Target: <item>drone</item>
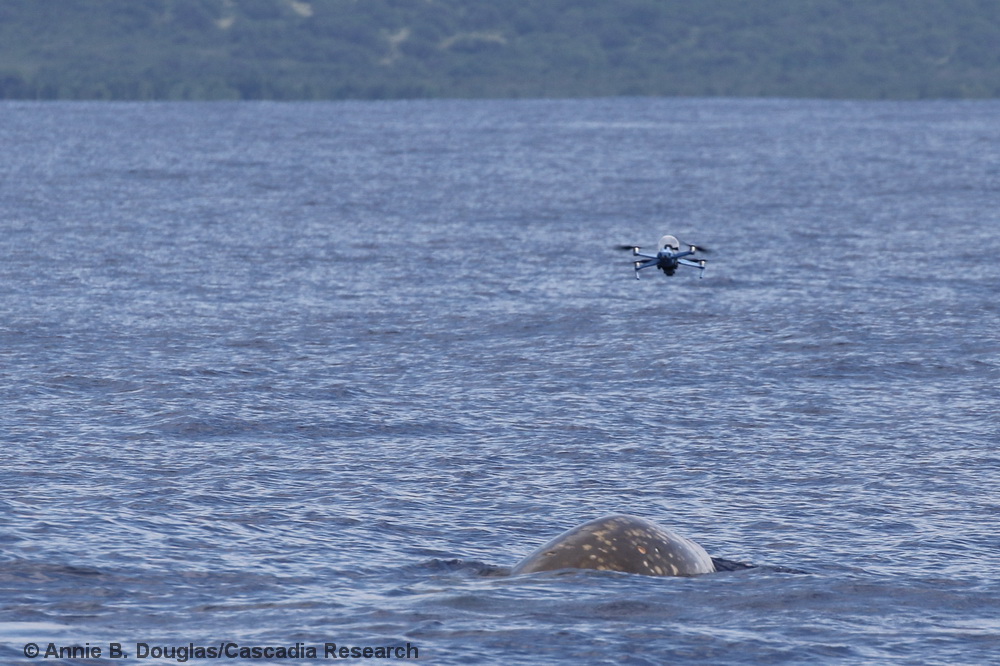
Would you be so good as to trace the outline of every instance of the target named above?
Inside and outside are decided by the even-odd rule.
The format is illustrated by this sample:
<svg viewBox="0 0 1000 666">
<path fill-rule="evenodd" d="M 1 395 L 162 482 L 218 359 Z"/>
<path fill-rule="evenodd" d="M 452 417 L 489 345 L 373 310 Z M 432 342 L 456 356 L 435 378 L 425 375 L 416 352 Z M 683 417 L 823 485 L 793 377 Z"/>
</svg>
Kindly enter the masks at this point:
<svg viewBox="0 0 1000 666">
<path fill-rule="evenodd" d="M 621 245 L 618 249 L 631 250 L 634 257 L 642 257 L 633 262 L 636 280 L 640 278 L 639 271 L 650 267 L 660 268 L 667 276 L 672 276 L 680 265 L 699 268 L 699 277 L 703 278 L 706 263 L 705 259 L 689 259 L 697 252 L 708 253 L 707 249 L 688 244 L 688 250 L 681 251 L 678 239 L 671 235 L 664 235 L 658 242 L 656 255 L 640 253 L 641 246 L 631 245 Z"/>
</svg>

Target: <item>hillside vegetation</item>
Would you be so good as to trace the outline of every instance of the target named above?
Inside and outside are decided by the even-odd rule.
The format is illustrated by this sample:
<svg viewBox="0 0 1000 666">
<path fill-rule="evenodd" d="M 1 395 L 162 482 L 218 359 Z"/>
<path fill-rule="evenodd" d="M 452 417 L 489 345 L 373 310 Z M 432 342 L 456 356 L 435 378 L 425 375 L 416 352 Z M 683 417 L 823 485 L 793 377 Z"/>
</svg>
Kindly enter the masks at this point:
<svg viewBox="0 0 1000 666">
<path fill-rule="evenodd" d="M 3 0 L 0 4 L 0 98 L 85 99 L 324 99 L 425 97 L 561 97 L 623 95 L 756 96 L 843 98 L 921 98 L 1000 97 L 1000 0 L 98 0 Z"/>
</svg>

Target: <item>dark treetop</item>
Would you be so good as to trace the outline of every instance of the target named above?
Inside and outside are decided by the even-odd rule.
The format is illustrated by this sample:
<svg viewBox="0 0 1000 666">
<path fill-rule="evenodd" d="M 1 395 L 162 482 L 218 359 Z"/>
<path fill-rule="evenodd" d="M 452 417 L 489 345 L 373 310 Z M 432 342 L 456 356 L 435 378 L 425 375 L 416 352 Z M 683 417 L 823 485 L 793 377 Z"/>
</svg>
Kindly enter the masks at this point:
<svg viewBox="0 0 1000 666">
<path fill-rule="evenodd" d="M 599 0 L 211 0 L 6 0 L 0 6 L 0 98 L 87 99 L 314 99 L 452 97 L 563 97 L 631 95 L 816 97 L 823 98 L 987 98 L 1000 96 L 1000 4 L 991 0 Z"/>
</svg>

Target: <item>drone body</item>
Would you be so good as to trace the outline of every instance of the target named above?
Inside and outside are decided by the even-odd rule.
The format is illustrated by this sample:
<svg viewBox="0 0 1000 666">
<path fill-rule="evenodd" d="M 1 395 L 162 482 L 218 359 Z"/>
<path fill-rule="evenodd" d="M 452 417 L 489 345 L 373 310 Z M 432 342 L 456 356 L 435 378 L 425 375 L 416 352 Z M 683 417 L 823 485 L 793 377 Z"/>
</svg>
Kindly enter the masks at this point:
<svg viewBox="0 0 1000 666">
<path fill-rule="evenodd" d="M 657 254 L 653 255 L 641 253 L 639 246 L 621 246 L 625 249 L 631 249 L 634 257 L 641 257 L 633 262 L 636 280 L 640 278 L 639 271 L 646 268 L 655 267 L 663 271 L 665 275 L 672 276 L 680 265 L 699 268 L 699 276 L 703 277 L 706 261 L 702 259 L 693 259 L 689 258 L 700 250 L 695 245 L 688 245 L 689 250 L 680 251 L 680 242 L 673 235 L 664 235 L 657 244 Z M 702 253 L 708 250 L 701 249 Z"/>
</svg>

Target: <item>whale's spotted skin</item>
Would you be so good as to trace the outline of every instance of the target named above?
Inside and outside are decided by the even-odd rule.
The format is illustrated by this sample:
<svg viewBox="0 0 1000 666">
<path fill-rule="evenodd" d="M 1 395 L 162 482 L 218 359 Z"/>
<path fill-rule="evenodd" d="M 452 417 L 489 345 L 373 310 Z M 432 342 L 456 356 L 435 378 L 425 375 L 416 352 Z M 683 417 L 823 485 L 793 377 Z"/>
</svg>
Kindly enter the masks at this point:
<svg viewBox="0 0 1000 666">
<path fill-rule="evenodd" d="M 648 520 L 628 515 L 613 515 L 591 521 L 571 529 L 542 546 L 522 560 L 510 571 L 513 575 L 570 568 L 618 571 L 653 576 L 690 576 L 714 572 L 715 567 L 711 558 L 701 546 Z"/>
</svg>

